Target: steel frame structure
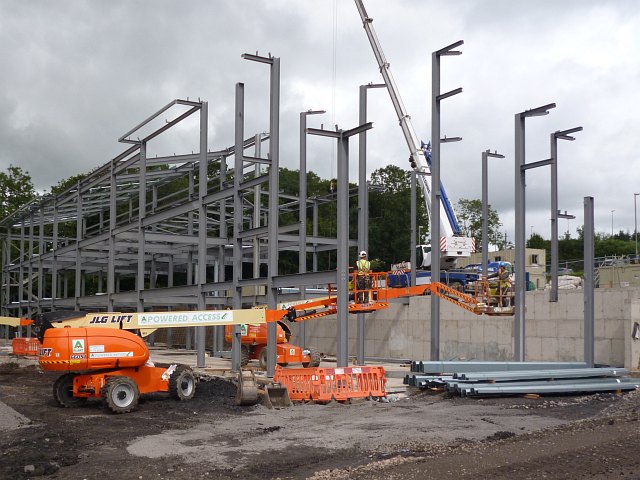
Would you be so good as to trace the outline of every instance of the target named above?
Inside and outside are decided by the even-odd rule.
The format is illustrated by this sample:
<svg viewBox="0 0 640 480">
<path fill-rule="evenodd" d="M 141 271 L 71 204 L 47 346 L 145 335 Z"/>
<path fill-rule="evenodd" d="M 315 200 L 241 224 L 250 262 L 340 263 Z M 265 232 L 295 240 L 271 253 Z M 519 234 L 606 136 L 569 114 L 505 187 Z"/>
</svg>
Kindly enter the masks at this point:
<svg viewBox="0 0 640 480">
<path fill-rule="evenodd" d="M 135 311 L 172 309 L 239 308 L 257 304 L 276 304 L 279 288 L 336 284 L 336 271 L 316 272 L 317 253 L 339 249 L 337 239 L 317 235 L 318 205 L 336 201 L 336 195 L 308 198 L 304 188 L 299 197 L 279 194 L 278 186 L 279 88 L 270 90 L 270 132 L 244 138 L 242 83 L 236 89 L 235 143 L 227 148 L 211 151 L 208 147 L 208 105 L 205 101 L 173 100 L 120 137 L 119 141 L 131 146 L 63 192 L 38 197 L 0 222 L 2 264 L 1 315 L 27 317 L 50 310 L 73 309 L 96 311 Z M 147 144 L 196 113 L 200 115 L 198 153 L 151 158 L 147 156 Z M 314 269 L 308 273 L 302 263 L 298 274 L 278 275 L 278 252 L 286 250 L 313 254 Z M 300 218 L 296 224 L 279 226 L 279 213 L 313 211 L 312 235 L 307 235 L 307 218 Z M 243 55 L 246 59 L 271 64 L 271 83 L 279 82 L 278 58 Z M 196 332 L 199 364 L 204 364 L 205 328 Z M 258 148 L 265 141 L 269 142 L 268 158 L 247 155 L 244 150 Z M 254 278 L 243 278 L 242 266 L 254 262 Z M 213 338 L 214 351 L 222 345 L 222 332 L 218 329 Z M 155 128 L 160 116 L 170 114 L 174 116 Z M 261 264 L 267 266 L 267 275 L 259 276 Z M 348 241 L 346 246 L 356 246 L 356 241 Z M 264 224 L 253 225 L 261 217 Z"/>
</svg>

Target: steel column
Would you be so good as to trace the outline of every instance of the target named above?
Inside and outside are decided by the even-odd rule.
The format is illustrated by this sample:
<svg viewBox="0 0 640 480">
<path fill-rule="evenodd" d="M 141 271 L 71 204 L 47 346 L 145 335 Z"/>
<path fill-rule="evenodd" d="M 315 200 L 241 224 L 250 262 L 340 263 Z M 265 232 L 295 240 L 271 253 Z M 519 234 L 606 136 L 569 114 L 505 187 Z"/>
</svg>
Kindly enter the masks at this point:
<svg viewBox="0 0 640 480">
<path fill-rule="evenodd" d="M 489 207 L 488 198 L 488 157 L 499 158 L 505 158 L 504 155 L 498 154 L 496 152 L 492 154 L 489 149 L 482 153 L 482 273 L 485 277 L 488 276 L 488 250 L 489 246 L 488 231 L 488 211 Z"/>
<path fill-rule="evenodd" d="M 107 284 L 108 306 L 109 311 L 115 311 L 115 305 L 114 298 L 116 282 L 115 264 L 116 246 L 116 239 L 114 231 L 116 227 L 117 215 L 117 189 L 116 166 L 114 162 L 111 162 L 110 169 L 109 213 L 109 241 L 108 248 L 107 271 Z"/>
<path fill-rule="evenodd" d="M 307 141 L 306 136 L 307 116 L 327 113 L 323 110 L 309 110 L 300 113 L 300 145 L 299 192 L 299 218 L 300 228 L 299 233 L 300 237 L 299 266 L 299 274 L 307 273 L 307 208 L 308 204 L 307 173 Z M 300 346 L 306 349 L 306 322 L 301 322 L 299 328 Z M 301 286 L 301 299 L 306 299 L 306 286 Z"/>
<path fill-rule="evenodd" d="M 243 166 L 244 108 L 244 83 L 236 83 L 235 128 L 234 182 L 233 215 L 233 280 L 234 286 L 232 296 L 232 308 L 237 309 L 242 308 L 241 288 L 239 282 L 242 278 L 242 240 L 239 233 L 242 229 L 242 197 L 240 187 L 242 179 Z M 232 371 L 241 371 L 241 325 L 233 325 L 232 330 Z"/>
<path fill-rule="evenodd" d="M 139 182 L 138 195 L 138 240 L 136 289 L 137 291 L 137 311 L 141 313 L 144 312 L 144 301 L 142 297 L 142 293 L 145 288 L 145 229 L 143 222 L 146 215 L 146 209 L 147 205 L 146 196 L 146 141 L 140 142 L 139 165 L 139 171 L 138 178 Z"/>
<path fill-rule="evenodd" d="M 594 367 L 594 344 L 595 340 L 594 329 L 595 318 L 594 309 L 594 271 L 595 267 L 594 260 L 594 246 L 595 242 L 594 221 L 594 197 L 584 197 L 584 285 L 583 289 L 584 299 L 584 360 L 588 367 Z"/>
<path fill-rule="evenodd" d="M 208 102 L 202 102 L 200 110 L 200 137 L 199 170 L 199 204 L 198 213 L 199 217 L 198 246 L 198 293 L 197 304 L 198 310 L 204 311 L 206 307 L 205 294 L 202 289 L 207 282 L 206 274 L 207 270 L 207 234 L 208 230 L 207 219 L 207 207 L 202 201 L 207 194 L 208 186 L 208 163 L 207 159 L 208 141 Z M 197 367 L 201 368 L 205 367 L 206 327 L 200 325 L 196 330 Z"/>
<path fill-rule="evenodd" d="M 557 165 L 557 139 L 574 140 L 576 139 L 569 134 L 576 132 L 581 131 L 583 127 L 578 127 L 573 129 L 562 131 L 556 131 L 550 135 L 551 165 L 551 247 L 550 251 L 551 255 L 550 265 L 551 281 L 551 285 L 549 299 L 550 302 L 558 302 L 558 218 L 576 218 L 573 216 L 564 214 L 564 215 L 559 214 L 558 205 L 558 188 Z"/>
<path fill-rule="evenodd" d="M 526 290 L 525 259 L 526 237 L 525 225 L 526 219 L 525 196 L 525 171 L 533 165 L 526 166 L 525 156 L 525 121 L 527 117 L 547 115 L 550 109 L 555 108 L 556 104 L 550 104 L 515 114 L 515 153 L 514 157 L 515 175 L 515 289 L 514 300 L 515 304 L 514 311 L 514 351 L 515 359 L 519 361 L 525 361 L 525 310 Z"/>
<path fill-rule="evenodd" d="M 344 367 L 348 365 L 348 273 L 349 263 L 348 259 L 349 245 L 349 226 L 348 222 L 349 204 L 349 149 L 348 138 L 371 128 L 372 123 L 367 123 L 347 131 L 341 130 L 331 131 L 319 129 L 307 129 L 307 133 L 335 138 L 338 140 L 337 151 L 338 155 L 337 198 L 337 294 L 337 367 Z"/>
<path fill-rule="evenodd" d="M 417 173 L 415 169 L 411 169 L 410 186 L 410 194 L 411 198 L 410 205 L 410 215 L 411 219 L 410 226 L 411 235 L 410 250 L 410 263 L 411 267 L 410 280 L 411 287 L 416 285 L 417 271 L 417 255 L 416 250 L 418 242 L 416 240 L 417 218 Z"/>
<path fill-rule="evenodd" d="M 359 133 L 359 156 L 358 179 L 358 251 L 369 251 L 369 197 L 367 177 L 367 136 L 366 130 Z M 358 365 L 365 365 L 365 314 L 357 313 L 357 361 Z M 367 90 L 370 88 L 384 88 L 386 84 L 374 84 L 370 83 L 366 85 L 359 86 L 359 124 L 363 125 L 367 123 Z"/>
<path fill-rule="evenodd" d="M 348 367 L 348 299 L 349 243 L 349 226 L 348 222 L 349 202 L 349 146 L 348 137 L 341 135 L 338 141 L 337 154 L 337 237 L 337 278 L 338 282 L 337 287 L 338 302 L 337 307 L 337 367 Z"/>
<path fill-rule="evenodd" d="M 27 314 L 27 318 L 32 318 L 33 313 L 32 300 L 34 296 L 33 287 L 33 265 L 34 243 L 34 216 L 32 211 L 29 218 L 29 230 L 28 253 L 27 259 L 28 263 L 27 269 L 28 273 L 27 286 L 28 293 L 27 302 L 28 307 Z M 30 332 L 31 329 L 29 325 L 26 330 Z M 28 332 L 26 336 L 31 336 Z"/>
<path fill-rule="evenodd" d="M 431 182 L 432 186 L 431 193 L 431 217 L 430 221 L 431 255 L 431 281 L 439 281 L 440 277 L 440 200 L 441 196 L 440 183 L 440 137 L 441 133 L 440 120 L 440 103 L 438 99 L 440 92 L 440 57 L 436 52 L 432 52 L 432 122 L 431 131 L 432 147 Z M 440 306 L 439 297 L 435 295 L 430 295 L 431 311 L 431 333 L 430 360 L 440 360 Z"/>
<path fill-rule="evenodd" d="M 279 151 L 280 87 L 280 58 L 271 58 L 270 77 L 270 134 L 269 151 L 271 163 L 269 171 L 269 197 L 268 240 L 268 280 L 266 296 L 268 308 L 275 309 L 277 302 L 277 290 L 274 285 L 274 278 L 278 276 L 278 265 L 279 261 L 278 244 L 279 210 Z M 277 323 L 269 323 L 268 328 L 268 361 L 267 376 L 272 377 L 275 373 L 277 334 Z"/>
<path fill-rule="evenodd" d="M 77 183 L 76 226 L 75 260 L 74 296 L 75 298 L 75 309 L 80 311 L 81 307 L 80 301 L 82 281 L 82 253 L 80 243 L 82 239 L 83 225 L 84 220 L 83 217 L 83 197 L 81 191 L 80 182 Z"/>
</svg>

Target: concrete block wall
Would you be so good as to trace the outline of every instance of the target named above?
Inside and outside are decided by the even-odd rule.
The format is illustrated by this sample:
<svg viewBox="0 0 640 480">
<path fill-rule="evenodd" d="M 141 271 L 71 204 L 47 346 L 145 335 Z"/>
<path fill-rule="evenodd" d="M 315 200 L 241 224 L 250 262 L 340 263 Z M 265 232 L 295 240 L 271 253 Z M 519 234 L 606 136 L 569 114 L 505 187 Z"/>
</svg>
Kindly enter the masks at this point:
<svg viewBox="0 0 640 480">
<path fill-rule="evenodd" d="M 584 299 L 582 290 L 560 290 L 557 304 L 548 302 L 548 291 L 527 292 L 526 302 L 525 343 L 526 360 L 535 361 L 582 361 L 584 357 Z M 365 315 L 365 357 L 373 357 L 421 360 L 430 358 L 430 296 L 410 298 L 408 304 L 391 304 L 388 309 Z M 491 360 L 513 360 L 514 317 L 477 316 L 441 299 L 440 351 L 442 360 L 458 359 Z M 627 287 L 618 289 L 595 289 L 595 363 L 640 369 L 640 339 L 631 339 L 634 321 L 640 323 L 640 288 Z M 324 317 L 306 322 L 307 345 L 315 346 L 327 354 L 336 355 L 336 317 Z M 349 316 L 349 356 L 356 356 L 357 321 L 355 316 Z"/>
</svg>

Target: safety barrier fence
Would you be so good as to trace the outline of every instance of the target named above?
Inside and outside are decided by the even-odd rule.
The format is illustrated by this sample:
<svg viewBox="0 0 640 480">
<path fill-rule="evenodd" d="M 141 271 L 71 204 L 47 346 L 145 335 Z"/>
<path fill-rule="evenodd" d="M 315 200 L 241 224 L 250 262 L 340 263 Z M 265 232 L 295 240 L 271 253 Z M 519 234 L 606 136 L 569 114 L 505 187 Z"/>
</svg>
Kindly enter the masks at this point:
<svg viewBox="0 0 640 480">
<path fill-rule="evenodd" d="M 385 397 L 386 378 L 384 368 L 380 366 L 366 366 L 335 368 L 284 368 L 277 366 L 274 378 L 275 382 L 287 387 L 290 399 L 296 401 L 312 400 L 319 403 L 326 403 L 332 400 L 341 401 L 357 398 L 371 398 Z"/>
<path fill-rule="evenodd" d="M 41 345 L 37 338 L 29 337 L 20 337 L 12 339 L 12 350 L 14 355 L 25 356 L 38 356 Z"/>
</svg>

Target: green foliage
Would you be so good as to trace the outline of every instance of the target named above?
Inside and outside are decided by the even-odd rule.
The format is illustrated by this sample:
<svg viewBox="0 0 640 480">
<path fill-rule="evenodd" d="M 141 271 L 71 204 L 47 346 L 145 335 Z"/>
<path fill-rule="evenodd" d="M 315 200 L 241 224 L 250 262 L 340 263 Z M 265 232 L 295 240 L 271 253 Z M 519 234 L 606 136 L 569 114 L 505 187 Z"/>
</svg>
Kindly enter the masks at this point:
<svg viewBox="0 0 640 480">
<path fill-rule="evenodd" d="M 391 264 L 410 259 L 411 228 L 411 173 L 394 165 L 390 165 L 372 172 L 371 184 L 379 189 L 371 192 L 369 198 L 369 258 L 380 260 L 374 267 L 380 270 L 388 270 Z M 417 210 L 417 224 L 426 226 L 428 222 L 425 203 L 420 189 L 418 189 Z M 427 232 L 424 228 L 423 235 Z"/>
<path fill-rule="evenodd" d="M 10 164 L 6 172 L 0 172 L 0 219 L 3 219 L 34 198 L 36 195 L 30 174 L 19 167 Z"/>
<path fill-rule="evenodd" d="M 538 233 L 533 233 L 526 243 L 526 248 L 538 249 L 542 249 L 546 250 L 550 252 L 550 240 L 544 240 L 541 235 L 537 234 Z"/>
<path fill-rule="evenodd" d="M 635 255 L 635 243 L 629 240 L 630 241 L 621 240 L 614 237 L 611 237 L 595 242 L 595 257 L 631 255 Z"/>
<path fill-rule="evenodd" d="M 86 176 L 86 174 L 77 174 L 79 175 L 74 175 L 66 179 L 59 181 L 57 185 L 51 187 L 51 192 L 56 195 L 61 193 L 72 187 L 76 186 L 78 182 L 82 181 Z"/>
<path fill-rule="evenodd" d="M 482 202 L 478 199 L 469 199 L 461 198 L 456 205 L 456 213 L 462 230 L 465 235 L 474 238 L 478 248 L 482 243 Z M 488 232 L 489 242 L 496 244 L 502 248 L 501 242 L 502 236 L 499 230 L 502 225 L 498 213 L 489 204 L 488 209 Z"/>
</svg>

